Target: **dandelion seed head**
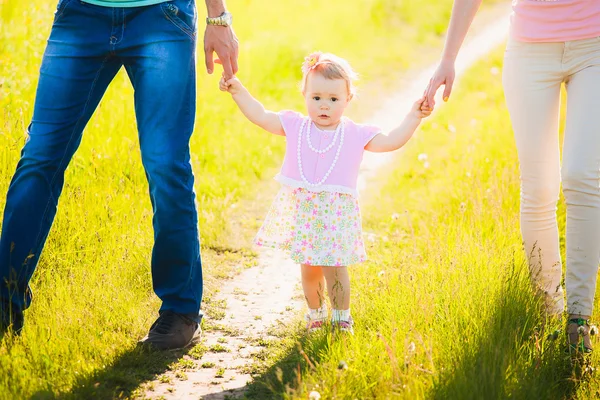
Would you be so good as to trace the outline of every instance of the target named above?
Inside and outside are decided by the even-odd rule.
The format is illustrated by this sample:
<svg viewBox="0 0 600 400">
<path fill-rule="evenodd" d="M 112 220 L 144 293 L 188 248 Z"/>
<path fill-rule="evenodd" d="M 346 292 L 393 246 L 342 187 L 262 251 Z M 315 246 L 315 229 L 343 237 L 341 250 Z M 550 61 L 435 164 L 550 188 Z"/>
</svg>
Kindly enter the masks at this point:
<svg viewBox="0 0 600 400">
<path fill-rule="evenodd" d="M 414 342 L 411 342 L 408 346 L 408 352 L 410 352 L 411 353 L 416 351 L 416 346 Z"/>
</svg>

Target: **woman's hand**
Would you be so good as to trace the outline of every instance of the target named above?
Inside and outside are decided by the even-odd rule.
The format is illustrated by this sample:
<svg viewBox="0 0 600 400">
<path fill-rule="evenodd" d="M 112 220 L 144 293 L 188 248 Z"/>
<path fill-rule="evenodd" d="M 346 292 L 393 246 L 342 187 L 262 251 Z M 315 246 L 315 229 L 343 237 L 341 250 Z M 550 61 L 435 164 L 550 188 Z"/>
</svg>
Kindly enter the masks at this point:
<svg viewBox="0 0 600 400">
<path fill-rule="evenodd" d="M 429 83 L 424 93 L 425 101 L 424 101 L 422 110 L 432 111 L 435 106 L 435 100 L 434 98 L 441 85 L 445 86 L 443 94 L 443 100 L 447 102 L 451 94 L 453 85 L 455 78 L 455 70 L 454 63 L 449 61 L 442 61 L 436 70 Z"/>
</svg>

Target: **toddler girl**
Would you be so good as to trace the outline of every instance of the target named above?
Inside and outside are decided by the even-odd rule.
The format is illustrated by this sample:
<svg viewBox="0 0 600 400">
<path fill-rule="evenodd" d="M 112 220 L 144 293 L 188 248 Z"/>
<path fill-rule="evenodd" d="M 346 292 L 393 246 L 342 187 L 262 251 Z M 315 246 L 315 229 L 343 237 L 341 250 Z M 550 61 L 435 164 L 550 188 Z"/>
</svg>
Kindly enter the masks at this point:
<svg viewBox="0 0 600 400">
<path fill-rule="evenodd" d="M 294 261 L 301 265 L 302 284 L 309 311 L 306 317 L 308 330 L 313 331 L 323 326 L 327 316 L 324 294 L 325 282 L 332 307 L 332 326 L 353 333 L 353 323 L 350 313 L 350 284 L 347 265 L 365 261 L 366 255 L 361 232 L 361 219 L 357 195 L 357 178 L 364 151 L 387 152 L 399 149 L 410 139 L 423 118 L 431 113 L 421 110 L 422 99 L 416 102 L 402 123 L 386 136 L 375 126 L 357 124 L 342 115 L 355 93 L 353 82 L 357 77 L 346 60 L 331 54 L 315 53 L 307 57 L 302 67 L 302 94 L 305 100 L 308 116 L 292 111 L 273 112 L 266 110 L 247 90 L 237 78 L 220 80 L 220 90 L 229 92 L 244 115 L 252 122 L 269 132 L 286 137 L 286 152 L 281 171 L 276 177 L 282 186 L 256 238 L 256 244 L 286 251 Z"/>
</svg>

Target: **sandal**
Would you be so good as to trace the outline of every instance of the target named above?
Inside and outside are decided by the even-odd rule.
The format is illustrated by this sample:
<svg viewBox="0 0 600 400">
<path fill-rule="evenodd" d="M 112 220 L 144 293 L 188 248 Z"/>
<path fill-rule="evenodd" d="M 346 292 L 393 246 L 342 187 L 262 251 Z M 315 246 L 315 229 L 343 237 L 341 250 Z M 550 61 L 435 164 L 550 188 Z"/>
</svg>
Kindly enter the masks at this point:
<svg viewBox="0 0 600 400">
<path fill-rule="evenodd" d="M 589 320 L 581 318 L 573 318 L 568 320 L 567 333 L 569 348 L 569 352 L 591 353 L 594 350 L 591 342 L 591 336 L 598 334 L 598 328 L 594 325 L 590 325 Z"/>
<path fill-rule="evenodd" d="M 353 320 L 351 316 L 347 321 L 342 320 L 336 321 L 332 320 L 332 329 L 335 330 L 339 330 L 340 332 L 344 332 L 348 333 L 352 335 L 354 334 L 353 327 Z"/>
<path fill-rule="evenodd" d="M 306 328 L 309 333 L 312 333 L 322 328 L 324 324 L 324 319 L 312 319 L 309 313 L 308 315 L 308 312 L 305 316 L 306 324 Z"/>
</svg>

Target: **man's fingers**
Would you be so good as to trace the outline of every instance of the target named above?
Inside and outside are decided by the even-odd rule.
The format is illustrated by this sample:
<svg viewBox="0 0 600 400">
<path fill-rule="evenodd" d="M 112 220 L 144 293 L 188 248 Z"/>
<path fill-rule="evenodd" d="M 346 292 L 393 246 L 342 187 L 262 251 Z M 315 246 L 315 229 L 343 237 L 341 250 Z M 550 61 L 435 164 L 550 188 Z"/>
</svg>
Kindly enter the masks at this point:
<svg viewBox="0 0 600 400">
<path fill-rule="evenodd" d="M 213 56 L 213 49 L 209 47 L 205 48 L 205 63 L 207 71 L 208 74 L 212 74 L 214 69 Z"/>
<path fill-rule="evenodd" d="M 231 64 L 231 61 L 229 56 L 225 56 L 227 57 L 220 57 L 221 63 L 223 67 L 224 71 L 224 75 L 226 79 L 227 80 L 231 79 L 234 75 Z"/>
<path fill-rule="evenodd" d="M 238 54 L 234 54 L 231 58 L 231 62 L 232 74 L 233 75 L 237 74 L 238 70 L 237 55 Z"/>
<path fill-rule="evenodd" d="M 236 74 L 238 70 L 237 59 L 236 57 L 230 57 L 230 61 L 229 66 L 230 64 L 229 74 L 227 68 L 227 63 L 225 62 L 220 58 L 218 58 L 214 59 L 214 63 L 217 64 L 222 65 L 224 69 L 223 74 L 225 76 L 230 77 Z"/>
<path fill-rule="evenodd" d="M 236 40 L 234 42 L 234 50 L 232 60 L 232 65 L 234 65 L 234 69 L 233 73 L 236 74 L 239 70 L 239 66 L 238 62 L 239 56 L 239 45 L 236 38 Z"/>
</svg>

